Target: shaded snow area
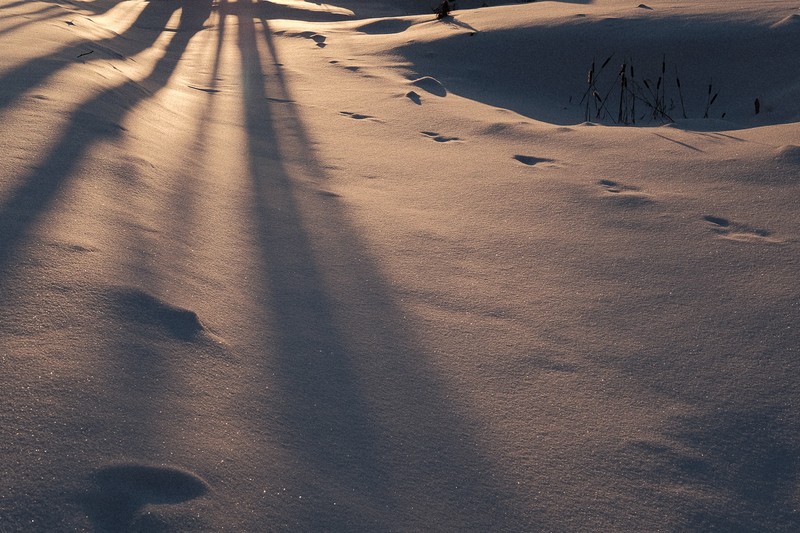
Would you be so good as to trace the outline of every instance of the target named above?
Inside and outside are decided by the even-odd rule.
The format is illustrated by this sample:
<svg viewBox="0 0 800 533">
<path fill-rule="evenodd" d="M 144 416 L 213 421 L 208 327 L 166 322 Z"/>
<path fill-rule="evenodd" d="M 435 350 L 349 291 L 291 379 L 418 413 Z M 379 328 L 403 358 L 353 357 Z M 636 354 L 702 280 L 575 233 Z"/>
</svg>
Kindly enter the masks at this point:
<svg viewBox="0 0 800 533">
<path fill-rule="evenodd" d="M 457 0 L 450 15 L 438 21 L 429 0 L 352 0 L 323 4 L 293 0 L 0 0 L 0 532 L 508 531 L 513 532 L 800 532 L 800 3 L 780 0 L 614 0 L 514 3 Z"/>
</svg>

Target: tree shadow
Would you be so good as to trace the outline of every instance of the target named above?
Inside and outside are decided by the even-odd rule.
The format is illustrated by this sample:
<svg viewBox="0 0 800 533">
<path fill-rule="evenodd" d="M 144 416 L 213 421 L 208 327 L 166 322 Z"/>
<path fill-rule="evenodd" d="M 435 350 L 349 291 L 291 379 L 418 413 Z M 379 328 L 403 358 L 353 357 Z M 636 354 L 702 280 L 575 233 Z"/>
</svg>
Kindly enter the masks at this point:
<svg viewBox="0 0 800 533">
<path fill-rule="evenodd" d="M 9 528 L 24 523 L 37 530 L 83 530 L 85 517 L 70 517 L 71 508 L 80 506 L 92 522 L 92 530 L 110 532 L 134 530 L 146 523 L 139 510 L 150 504 L 178 503 L 201 495 L 205 489 L 202 481 L 174 468 L 131 465 L 99 469 L 88 482 L 92 487 L 88 493 L 75 480 L 84 478 L 85 468 L 104 454 L 113 452 L 115 443 L 105 439 L 98 455 L 86 455 L 89 445 L 74 435 L 91 433 L 86 426 L 114 435 L 118 427 L 132 430 L 120 440 L 126 454 L 154 450 L 153 440 L 159 435 L 157 409 L 169 399 L 169 388 L 158 377 L 175 382 L 174 362 L 165 357 L 161 345 L 178 341 L 193 353 L 198 342 L 196 316 L 152 298 L 148 293 L 85 290 L 84 279 L 72 278 L 71 298 L 81 299 L 69 305 L 81 310 L 68 320 L 78 329 L 89 328 L 90 336 L 55 349 L 45 341 L 39 359 L 50 362 L 61 349 L 70 361 L 87 362 L 85 373 L 91 376 L 94 364 L 108 367 L 111 385 L 98 391 L 80 379 L 70 383 L 70 391 L 59 398 L 59 409 L 81 411 L 80 421 L 57 434 L 49 434 L 47 412 L 36 416 L 37 431 L 47 439 L 55 466 L 49 471 L 46 460 L 24 468 L 48 470 L 54 482 L 40 482 L 35 488 L 42 500 L 33 502 L 25 489 L 10 492 L 2 510 L 10 509 Z M 123 134 L 122 123 L 128 113 L 168 84 L 185 52 L 211 11 L 212 0 L 169 2 L 169 16 L 182 7 L 179 25 L 144 80 L 131 80 L 105 90 L 75 108 L 40 164 L 18 180 L 16 188 L 5 191 L 0 206 L 0 294 L 15 294 L 17 286 L 10 283 L 19 270 L 24 277 L 23 288 L 41 269 L 27 270 L 28 255 L 21 250 L 43 242 L 30 236 L 72 181 L 81 179 L 79 167 L 94 146 Z M 36 293 L 36 307 L 49 306 L 45 299 L 51 295 Z M 14 309 L 13 299 L 5 299 L 0 310 Z M 23 371 L 12 374 L 25 383 L 31 377 Z M 117 238 L 122 251 L 131 243 Z M 155 30 L 151 43 L 167 29 Z M 120 334 L 120 328 L 127 328 L 127 334 Z"/>
<path fill-rule="evenodd" d="M 265 89 L 266 83 L 257 46 L 254 19 L 257 11 L 239 1 L 238 9 L 239 41 L 244 79 L 243 88 L 254 203 L 254 215 L 257 219 L 262 249 L 262 263 L 273 306 L 277 312 L 279 336 L 277 351 L 283 391 L 290 406 L 282 415 L 296 437 L 291 446 L 324 479 L 332 476 L 343 477 L 366 492 L 386 499 L 389 495 L 381 481 L 386 469 L 381 463 L 375 429 L 369 420 L 368 407 L 359 389 L 344 341 L 334 324 L 332 303 L 328 294 L 295 198 L 294 186 L 282 161 L 279 146 L 278 120 L 282 131 L 292 131 L 298 124 L 278 119 L 269 103 Z M 327 527 L 340 528 L 349 526 L 333 516 L 317 517 L 296 517 L 303 528 Z"/>
<path fill-rule="evenodd" d="M 320 193 L 326 177 L 280 68 L 281 62 L 268 23 L 254 2 L 240 1 L 227 7 L 237 14 L 250 173 L 252 180 L 252 215 L 258 226 L 264 280 L 271 316 L 275 316 L 275 337 L 265 341 L 265 354 L 275 358 L 273 371 L 264 381 L 277 382 L 282 400 L 277 414 L 286 447 L 305 464 L 287 480 L 272 480 L 314 502 L 335 501 L 339 504 L 289 508 L 298 530 L 389 530 L 422 528 L 441 523 L 457 529 L 487 530 L 499 527 L 520 530 L 534 530 L 535 518 L 515 500 L 515 493 L 481 448 L 465 415 L 459 415 L 412 335 L 403 329 L 404 317 L 391 298 L 388 285 L 335 195 Z M 260 51 L 265 47 L 268 57 L 263 62 Z M 274 65 L 267 73 L 263 65 Z"/>
<path fill-rule="evenodd" d="M 282 421 L 277 436 L 302 464 L 285 483 L 298 494 L 344 497 L 344 505 L 303 507 L 295 503 L 287 512 L 299 530 L 377 530 L 422 529 L 439 523 L 460 530 L 536 529 L 536 518 L 518 504 L 511 483 L 498 473 L 479 443 L 472 424 L 452 404 L 411 333 L 403 329 L 404 316 L 392 300 L 388 284 L 335 196 L 320 194 L 318 184 L 326 178 L 279 67 L 265 73 L 260 50 L 266 48 L 272 66 L 281 63 L 266 20 L 251 1 L 222 5 L 232 13 L 237 9 L 249 167 L 253 197 L 252 216 L 258 225 L 263 278 L 258 282 L 269 290 L 269 309 L 274 312 L 276 337 L 264 341 L 265 355 L 276 359 L 277 377 L 264 375 L 263 382 L 278 380 L 282 402 L 275 415 Z M 181 24 L 145 81 L 130 81 L 86 101 L 70 117 L 67 127 L 45 159 L 0 205 L 0 272 L 6 271 L 36 225 L 68 184 L 83 157 L 95 143 L 121 135 L 121 123 L 130 110 L 151 96 L 153 90 L 166 86 L 212 1 L 185 3 Z M 175 503 L 203 493 L 193 481 L 173 472 L 153 471 L 139 464 L 121 469 L 101 470 L 94 479 L 97 491 L 86 494 L 82 502 L 98 530 L 126 530 L 148 503 Z M 178 324 L 166 332 L 181 340 L 195 337 L 195 318 L 138 292 L 112 298 L 122 306 L 111 319 L 139 323 L 143 332 L 152 330 L 153 320 Z M 116 385 L 132 391 L 138 380 L 168 368 L 155 347 L 127 345 L 111 333 L 110 351 L 131 356 Z M 145 407 L 164 398 L 155 394 L 145 400 L 133 395 Z M 140 419 L 149 419 L 149 412 L 135 414 Z M 223 40 L 217 42 L 217 61 Z"/>
<path fill-rule="evenodd" d="M 28 25 L 37 22 L 53 19 L 61 15 L 58 13 L 54 13 L 49 15 L 42 15 L 38 16 L 35 20 L 24 20 L 19 22 L 15 24 L 12 24 L 4 28 L 0 29 L 0 36 L 11 33 Z M 40 12 L 48 11 L 52 11 L 52 7 L 48 8 L 43 8 Z"/>
<path fill-rule="evenodd" d="M 35 10 L 6 16 L 6 20 L 17 18 L 23 18 L 24 20 L 0 29 L 0 36 L 13 32 L 30 24 L 53 19 L 60 17 L 67 17 L 70 15 L 57 7 L 70 2 L 47 1 L 45 6 Z M 29 4 L 29 0 L 25 0 L 9 4 L 5 4 L 2 8 L 7 9 L 21 5 Z M 104 11 L 93 3 L 88 5 L 93 8 L 92 12 L 96 14 L 100 14 Z M 68 24 L 72 21 L 63 20 L 64 24 Z M 41 2 L 46 0 L 39 0 Z"/>
<path fill-rule="evenodd" d="M 114 59 L 125 59 L 151 47 L 167 27 L 167 23 L 178 9 L 183 9 L 181 19 L 177 29 L 178 33 L 192 33 L 199 30 L 198 22 L 206 11 L 210 12 L 212 0 L 201 0 L 197 3 L 190 0 L 155 0 L 148 3 L 139 14 L 136 20 L 126 32 L 110 38 L 86 42 L 62 48 L 45 56 L 36 57 L 15 67 L 0 77 L 0 83 L 4 88 L 0 97 L 0 108 L 9 106 L 29 90 L 43 83 L 46 79 L 75 62 L 81 54 L 91 51 L 97 52 L 99 56 Z M 128 33 L 137 32 L 136 38 L 129 38 Z"/>
<path fill-rule="evenodd" d="M 166 85 L 192 37 L 202 28 L 196 22 L 209 16 L 213 0 L 191 1 L 175 2 L 159 16 L 165 25 L 175 8 L 183 7 L 179 28 L 167 46 L 164 53 L 145 80 L 138 82 L 132 80 L 104 92 L 84 103 L 71 115 L 68 126 L 47 157 L 31 174 L 22 179 L 22 183 L 0 203 L 0 227 L 4 228 L 0 236 L 0 273 L 5 271 L 17 250 L 25 240 L 28 232 L 47 210 L 66 184 L 70 175 L 91 146 L 102 139 L 114 138 L 120 135 L 123 129 L 121 122 L 128 112 L 152 94 L 144 86 L 156 90 Z M 46 66 L 36 72 L 40 74 L 55 71 L 58 67 L 44 59 Z M 26 85 L 34 86 L 41 80 L 34 76 L 26 79 Z M 16 70 L 4 76 L 0 84 L 13 75 Z"/>
</svg>

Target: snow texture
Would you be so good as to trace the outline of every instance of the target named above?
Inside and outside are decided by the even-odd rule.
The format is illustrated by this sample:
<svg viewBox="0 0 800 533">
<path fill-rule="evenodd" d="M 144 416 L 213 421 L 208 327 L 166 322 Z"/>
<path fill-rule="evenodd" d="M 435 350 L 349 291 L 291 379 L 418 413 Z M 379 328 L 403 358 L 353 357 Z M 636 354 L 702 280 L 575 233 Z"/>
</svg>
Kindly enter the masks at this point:
<svg viewBox="0 0 800 533">
<path fill-rule="evenodd" d="M 0 532 L 102 531 L 605 531 L 800 531 L 800 69 L 800 12 L 796 1 L 581 0 L 510 3 L 458 0 L 450 16 L 437 21 L 427 0 L 343 0 L 329 5 L 289 0 L 0 0 Z M 620 89 L 623 70 L 635 92 Z"/>
</svg>

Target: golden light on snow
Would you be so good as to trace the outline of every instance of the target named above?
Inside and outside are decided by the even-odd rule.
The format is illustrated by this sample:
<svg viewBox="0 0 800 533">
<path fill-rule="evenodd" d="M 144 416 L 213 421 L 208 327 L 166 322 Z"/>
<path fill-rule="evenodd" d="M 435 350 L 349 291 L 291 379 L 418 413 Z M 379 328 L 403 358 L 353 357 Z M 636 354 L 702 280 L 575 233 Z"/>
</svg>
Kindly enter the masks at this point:
<svg viewBox="0 0 800 533">
<path fill-rule="evenodd" d="M 0 0 L 0 489 L 0 531 L 61 531 L 628 531 L 687 530 L 796 531 L 798 431 L 800 286 L 800 183 L 800 39 L 797 6 L 788 1 L 711 0 L 677 6 L 672 0 L 502 3 L 460 0 L 450 16 L 437 21 L 428 3 L 415 0 L 342 0 L 338 3 L 174 0 Z"/>
</svg>

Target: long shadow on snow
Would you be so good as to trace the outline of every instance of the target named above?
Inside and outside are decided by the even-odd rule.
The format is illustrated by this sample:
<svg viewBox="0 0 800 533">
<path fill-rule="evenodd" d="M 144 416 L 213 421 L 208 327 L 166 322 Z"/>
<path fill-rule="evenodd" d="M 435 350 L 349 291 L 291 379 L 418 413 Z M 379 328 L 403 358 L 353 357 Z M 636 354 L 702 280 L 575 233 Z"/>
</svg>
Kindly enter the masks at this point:
<svg viewBox="0 0 800 533">
<path fill-rule="evenodd" d="M 128 31 L 111 38 L 85 42 L 62 48 L 45 56 L 32 59 L 12 69 L 0 77 L 0 85 L 5 87 L 0 96 L 0 108 L 9 106 L 29 90 L 41 84 L 49 77 L 74 63 L 80 55 L 90 51 L 98 52 L 89 59 L 99 56 L 116 59 L 126 59 L 152 46 L 165 29 L 169 20 L 177 10 L 183 7 L 178 33 L 191 32 L 196 31 L 208 15 L 203 18 L 203 13 L 211 9 L 212 0 L 159 0 L 148 2 Z M 129 38 L 128 33 L 137 32 L 136 38 Z"/>
<path fill-rule="evenodd" d="M 68 177 L 91 146 L 100 139 L 117 137 L 122 132 L 120 123 L 129 110 L 150 96 L 150 92 L 141 86 L 145 85 L 154 90 L 165 86 L 191 39 L 200 28 L 197 22 L 210 14 L 212 0 L 194 1 L 186 0 L 179 28 L 151 73 L 143 82 L 130 81 L 103 93 L 83 104 L 73 113 L 68 127 L 48 156 L 0 206 L 0 273 L 4 272 L 30 229 L 48 209 L 66 183 Z"/>
<path fill-rule="evenodd" d="M 652 442 L 644 441 L 629 446 L 619 464 L 627 465 L 632 483 L 643 485 L 640 491 L 654 502 L 666 503 L 673 509 L 680 509 L 679 519 L 682 523 L 673 525 L 680 530 L 705 531 L 799 531 L 800 517 L 795 510 L 797 484 L 800 473 L 800 447 L 796 440 L 797 427 L 792 414 L 781 409 L 753 407 L 747 410 L 715 411 L 709 415 L 680 419 L 666 441 Z M 704 498 L 691 498 L 700 492 Z"/>
<path fill-rule="evenodd" d="M 80 161 L 96 142 L 119 135 L 119 124 L 129 110 L 150 96 L 150 92 L 143 90 L 137 82 L 131 81 L 107 91 L 86 102 L 72 114 L 68 126 L 47 157 L 0 206 L 0 271 L 7 270 L 31 229 L 48 209 L 71 178 Z M 123 470 L 119 483 L 131 481 L 134 486 L 110 492 L 102 471 L 98 474 L 99 492 L 82 495 L 80 501 L 98 531 L 126 531 L 136 517 L 136 512 L 142 504 L 180 501 L 196 494 L 188 491 L 168 492 L 147 496 L 154 488 L 146 483 L 155 483 L 155 489 L 167 484 L 169 488 L 184 488 L 183 479 L 159 469 L 150 472 L 145 470 L 142 483 L 136 484 L 139 471 Z M 191 40 L 200 28 L 196 21 L 209 16 L 212 0 L 186 1 L 179 28 L 144 83 L 155 89 L 166 85 Z M 148 394 L 156 391 L 164 393 L 148 378 L 166 367 L 147 346 L 126 346 L 130 357 L 121 362 L 130 364 L 119 383 L 133 393 L 125 397 L 127 402 L 133 398 L 138 406 L 153 406 L 159 396 Z M 134 293 L 131 300 L 120 299 L 121 303 L 133 304 L 134 313 L 143 311 L 149 316 L 153 311 L 153 304 Z M 46 523 L 57 524 L 64 519 L 63 510 L 56 507 L 46 516 L 36 516 Z M 58 502 L 63 495 L 59 486 L 53 484 L 53 500 Z M 135 447 L 138 443 L 134 437 L 126 443 Z M 104 409 L 115 409 L 107 402 L 101 402 Z M 128 305 L 123 311 L 130 313 L 132 305 Z M 151 417 L 153 413 L 145 411 L 143 416 Z M 103 422 L 114 423 L 109 416 Z M 149 387 L 140 387 L 144 381 Z"/>
<path fill-rule="evenodd" d="M 620 19 L 579 18 L 552 25 L 490 32 L 492 42 L 500 42 L 513 53 L 508 60 L 498 60 L 494 46 L 485 45 L 483 33 L 460 32 L 432 43 L 412 42 L 398 47 L 397 52 L 411 62 L 416 73 L 435 77 L 456 94 L 488 105 L 510 110 L 533 119 L 558 125 L 574 125 L 585 120 L 581 98 L 586 90 L 586 75 L 593 61 L 600 63 L 614 54 L 608 66 L 596 75 L 597 84 L 611 109 L 616 109 L 618 90 L 605 94 L 614 85 L 622 62 L 634 64 L 639 82 L 648 77 L 653 84 L 660 73 L 662 58 L 667 62 L 666 96 L 678 102 L 676 77 L 680 77 L 688 118 L 702 118 L 706 105 L 709 80 L 719 92 L 719 98 L 710 110 L 711 118 L 719 118 L 724 111 L 733 120 L 750 120 L 753 116 L 753 99 L 758 95 L 763 101 L 782 100 L 787 89 L 800 85 L 800 55 L 790 51 L 800 47 L 800 34 L 789 26 L 772 28 L 751 22 L 731 21 L 673 16 Z M 800 113 L 800 105 L 776 110 L 774 116 L 759 114 L 759 124 L 794 122 Z M 719 58 L 712 70 L 706 68 L 710 50 Z M 675 119 L 682 118 L 678 109 L 671 111 Z M 646 115 L 647 107 L 640 103 L 639 112 Z M 526 68 L 520 69 L 520 58 L 525 58 Z"/>
<path fill-rule="evenodd" d="M 48 6 L 32 12 L 16 15 L 16 17 L 23 18 L 23 20 L 0 29 L 0 36 L 7 34 L 34 23 L 52 19 L 63 15 L 63 13 L 59 11 L 53 6 Z M 39 15 L 35 20 L 31 20 L 31 15 Z"/>
<path fill-rule="evenodd" d="M 406 0 L 399 2 L 395 0 L 382 0 L 366 2 L 362 0 L 335 0 L 327 3 L 336 7 L 350 10 L 354 13 L 356 19 L 378 18 L 417 15 L 430 15 L 433 19 L 433 8 L 440 4 L 442 0 Z M 530 0 L 463 0 L 454 2 L 451 0 L 451 4 L 455 4 L 455 9 L 473 9 L 483 7 L 491 7 L 524 3 Z M 580 4 L 592 4 L 595 0 L 552 0 L 559 3 Z"/>
<path fill-rule="evenodd" d="M 403 316 L 393 303 L 386 282 L 335 197 L 318 190 L 325 171 L 315 159 L 310 141 L 278 67 L 265 76 L 261 64 L 280 64 L 267 21 L 260 18 L 270 59 L 264 63 L 259 55 L 254 4 L 242 1 L 229 5 L 238 12 L 248 146 L 253 190 L 253 215 L 259 227 L 266 290 L 275 318 L 276 338 L 264 350 L 276 352 L 276 376 L 264 376 L 277 381 L 284 401 L 279 415 L 286 447 L 308 468 L 293 469 L 293 480 L 269 480 L 305 496 L 288 511 L 299 530 L 395 530 L 439 526 L 456 530 L 535 529 L 529 510 L 519 509 L 509 485 L 493 469 L 464 418 L 458 417 L 410 334 L 402 330 Z"/>
</svg>

